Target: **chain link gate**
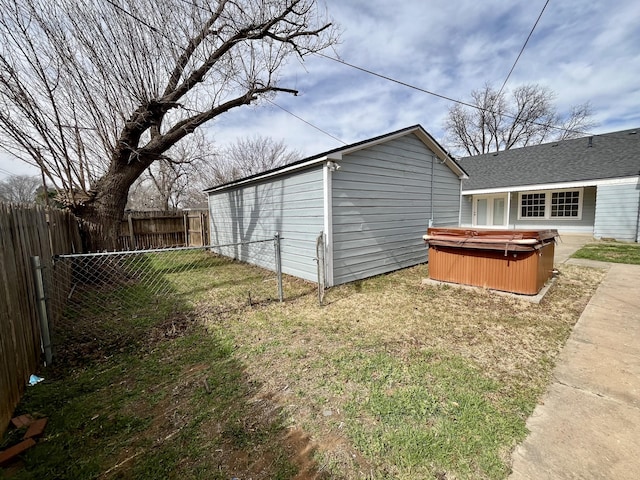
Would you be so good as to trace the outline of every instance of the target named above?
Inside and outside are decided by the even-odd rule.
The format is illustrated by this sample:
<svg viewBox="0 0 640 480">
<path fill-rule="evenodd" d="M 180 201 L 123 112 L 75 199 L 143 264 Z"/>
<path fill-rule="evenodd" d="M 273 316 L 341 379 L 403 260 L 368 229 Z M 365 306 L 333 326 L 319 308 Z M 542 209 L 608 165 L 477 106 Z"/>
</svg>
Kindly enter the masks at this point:
<svg viewBox="0 0 640 480">
<path fill-rule="evenodd" d="M 204 247 L 191 247 L 66 255 L 54 256 L 52 268 L 33 270 L 39 273 L 45 287 L 46 308 L 42 309 L 52 339 L 54 362 L 72 365 L 87 357 L 105 357 L 131 346 L 155 329 L 158 335 L 167 336 L 175 335 L 189 324 L 189 313 L 199 302 L 208 302 L 216 312 L 223 312 L 277 299 L 283 301 L 282 278 L 280 262 L 280 236 L 265 240 Z M 239 262 L 225 255 L 246 253 L 249 248 L 253 262 L 269 269 Z"/>
</svg>

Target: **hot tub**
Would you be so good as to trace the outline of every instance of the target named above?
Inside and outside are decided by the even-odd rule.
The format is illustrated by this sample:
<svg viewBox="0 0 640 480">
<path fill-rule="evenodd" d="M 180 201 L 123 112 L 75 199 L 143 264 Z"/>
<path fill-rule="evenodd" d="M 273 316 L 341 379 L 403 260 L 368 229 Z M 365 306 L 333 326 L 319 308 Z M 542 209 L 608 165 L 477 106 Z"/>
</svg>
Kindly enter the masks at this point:
<svg viewBox="0 0 640 480">
<path fill-rule="evenodd" d="M 536 295 L 553 275 L 554 251 L 555 240 L 558 236 L 557 230 L 492 230 L 461 228 L 429 228 L 423 239 L 429 244 L 429 277 L 434 280 L 475 286 L 521 294 Z"/>
</svg>

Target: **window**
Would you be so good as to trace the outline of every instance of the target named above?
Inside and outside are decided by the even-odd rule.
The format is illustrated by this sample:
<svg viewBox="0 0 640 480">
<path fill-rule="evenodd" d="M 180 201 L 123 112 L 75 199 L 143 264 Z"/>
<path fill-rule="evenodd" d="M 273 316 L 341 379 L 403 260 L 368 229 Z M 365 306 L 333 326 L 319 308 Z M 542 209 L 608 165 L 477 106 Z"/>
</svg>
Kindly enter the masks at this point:
<svg viewBox="0 0 640 480">
<path fill-rule="evenodd" d="M 545 213 L 546 193 L 532 193 L 530 194 L 522 194 L 521 199 L 520 216 L 523 218 L 545 218 Z"/>
<path fill-rule="evenodd" d="M 521 193 L 519 205 L 519 219 L 573 219 L 577 220 L 581 219 L 582 201 L 582 189 L 576 189 L 574 190 L 563 190 L 528 193 Z"/>
<path fill-rule="evenodd" d="M 568 191 L 554 192 L 552 193 L 551 208 L 551 218 L 568 217 L 573 217 L 575 218 L 579 216 L 580 204 L 580 191 Z"/>
</svg>

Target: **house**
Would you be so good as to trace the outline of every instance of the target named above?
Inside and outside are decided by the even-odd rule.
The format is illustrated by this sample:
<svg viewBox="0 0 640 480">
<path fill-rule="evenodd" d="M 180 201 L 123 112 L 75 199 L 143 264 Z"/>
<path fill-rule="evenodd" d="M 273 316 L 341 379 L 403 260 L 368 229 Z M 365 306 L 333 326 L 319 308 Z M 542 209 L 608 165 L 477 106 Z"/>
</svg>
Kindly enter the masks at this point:
<svg viewBox="0 0 640 480">
<path fill-rule="evenodd" d="M 561 233 L 589 234 L 596 238 L 609 238 L 621 241 L 640 242 L 640 131 L 633 129 L 491 153 L 460 159 L 460 163 L 470 177 L 462 183 L 461 226 L 496 228 L 556 229 Z"/>
<path fill-rule="evenodd" d="M 246 242 L 271 238 L 278 231 L 281 237 L 281 262 L 282 272 L 313 281 L 318 280 L 316 243 L 321 236 L 325 263 L 324 280 L 328 287 L 426 262 L 427 252 L 422 237 L 428 226 L 458 226 L 461 180 L 467 176 L 455 161 L 419 124 L 374 138 L 319 154 L 279 168 L 206 190 L 209 199 L 210 219 L 210 241 L 212 245 L 233 245 L 213 248 L 218 253 L 269 268 L 274 269 L 272 257 L 259 244 L 237 245 Z"/>
</svg>

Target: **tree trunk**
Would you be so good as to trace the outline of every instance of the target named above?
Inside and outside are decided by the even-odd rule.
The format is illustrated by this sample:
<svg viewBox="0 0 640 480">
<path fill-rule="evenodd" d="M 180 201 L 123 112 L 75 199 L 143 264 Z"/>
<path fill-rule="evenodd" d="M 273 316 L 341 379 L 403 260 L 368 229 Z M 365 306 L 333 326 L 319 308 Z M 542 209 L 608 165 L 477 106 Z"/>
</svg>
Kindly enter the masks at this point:
<svg viewBox="0 0 640 480">
<path fill-rule="evenodd" d="M 173 210 L 170 206 L 170 195 L 171 194 L 166 191 L 161 191 L 160 194 L 161 202 L 162 202 L 161 206 L 161 210 L 165 212 L 167 212 L 171 210 Z"/>
<path fill-rule="evenodd" d="M 88 245 L 92 250 L 115 250 L 119 249 L 118 240 L 121 222 L 123 218 L 130 187 L 147 166 L 144 162 L 135 162 L 123 165 L 113 161 L 109 173 L 103 176 L 91 189 L 89 198 L 72 208 L 74 214 L 89 224 Z"/>
</svg>

